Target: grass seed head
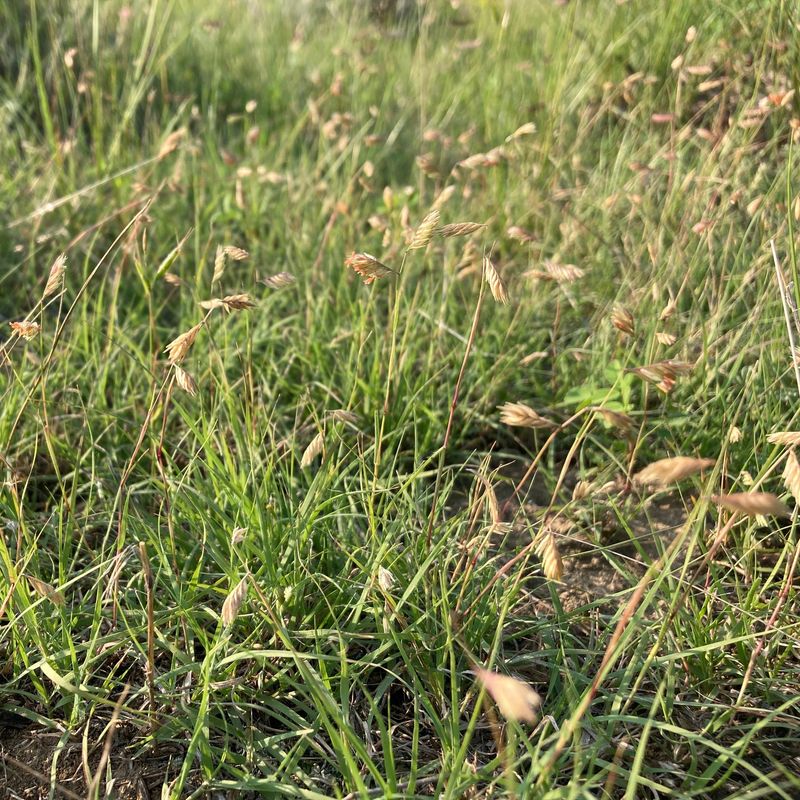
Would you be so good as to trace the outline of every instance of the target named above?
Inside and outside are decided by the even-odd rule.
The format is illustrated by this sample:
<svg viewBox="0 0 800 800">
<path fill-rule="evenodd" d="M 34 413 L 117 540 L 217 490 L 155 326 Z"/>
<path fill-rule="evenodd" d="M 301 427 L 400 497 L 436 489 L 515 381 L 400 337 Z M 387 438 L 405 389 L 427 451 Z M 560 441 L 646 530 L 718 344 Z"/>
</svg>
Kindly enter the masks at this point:
<svg viewBox="0 0 800 800">
<path fill-rule="evenodd" d="M 224 248 L 224 255 L 234 261 L 241 261 L 246 260 L 249 256 L 248 251 L 236 246 L 229 245 Z"/>
<path fill-rule="evenodd" d="M 168 355 L 168 360 L 174 364 L 178 364 L 183 361 L 191 348 L 199 332 L 204 323 L 199 323 L 194 326 L 177 337 L 166 346 L 165 351 Z"/>
<path fill-rule="evenodd" d="M 301 458 L 301 462 L 300 466 L 304 469 L 309 467 L 318 456 L 323 453 L 325 441 L 323 432 L 319 432 L 309 444 L 304 451 Z"/>
<path fill-rule="evenodd" d="M 542 561 L 542 566 L 545 577 L 551 581 L 560 581 L 563 576 L 563 564 L 558 547 L 554 532 L 550 529 L 546 527 L 542 529 L 537 537 L 536 551 Z"/>
<path fill-rule="evenodd" d="M 63 278 L 66 268 L 66 255 L 62 253 L 55 260 L 51 267 L 46 285 L 42 297 L 43 300 L 59 291 L 63 284 Z"/>
<path fill-rule="evenodd" d="M 791 513 L 789 507 L 773 494 L 762 492 L 742 492 L 719 495 L 712 495 L 711 500 L 718 505 L 729 510 L 751 516 L 761 515 L 766 516 L 788 517 Z"/>
<path fill-rule="evenodd" d="M 353 252 L 345 259 L 345 265 L 349 267 L 361 276 L 362 280 L 365 285 L 369 285 L 378 278 L 384 277 L 393 271 L 373 256 L 364 252 L 359 253 Z"/>
<path fill-rule="evenodd" d="M 465 236 L 475 232 L 486 226 L 484 223 L 466 222 L 453 223 L 442 226 L 438 228 L 437 233 L 445 238 L 461 236 Z"/>
<path fill-rule="evenodd" d="M 509 302 L 509 299 L 506 287 L 504 282 L 491 261 L 487 255 L 483 258 L 484 275 L 495 301 L 506 306 Z"/>
<path fill-rule="evenodd" d="M 245 293 L 240 294 L 230 295 L 222 298 L 222 304 L 226 311 L 245 310 L 255 307 L 255 303 L 250 295 Z"/>
<path fill-rule="evenodd" d="M 56 605 L 61 606 L 65 606 L 65 598 L 61 592 L 48 583 L 33 576 L 27 576 L 29 582 L 37 594 L 48 599 L 48 600 Z"/>
<path fill-rule="evenodd" d="M 535 123 L 531 122 L 528 122 L 517 128 L 513 133 L 506 137 L 505 141 L 508 143 L 522 137 L 535 134 L 537 129 Z"/>
<path fill-rule="evenodd" d="M 642 485 L 665 486 L 679 481 L 689 476 L 711 467 L 716 463 L 714 458 L 698 458 L 682 456 L 677 456 L 658 460 L 649 464 L 634 476 L 634 481 Z"/>
<path fill-rule="evenodd" d="M 194 379 L 191 375 L 176 364 L 175 367 L 175 378 L 177 386 L 192 396 L 196 396 L 197 392 L 197 385 Z"/>
<path fill-rule="evenodd" d="M 234 622 L 238 615 L 246 597 L 248 585 L 248 578 L 246 575 L 228 594 L 223 604 L 221 614 L 223 625 L 229 626 Z"/>
<path fill-rule="evenodd" d="M 478 669 L 476 675 L 494 701 L 502 716 L 508 720 L 535 723 L 537 718 L 537 713 L 541 706 L 541 699 L 538 693 L 527 683 L 521 680 L 486 670 Z"/>
<path fill-rule="evenodd" d="M 557 427 L 555 423 L 537 413 L 536 411 L 526 404 L 519 402 L 507 402 L 497 408 L 501 411 L 500 419 L 502 423 L 516 427 L 525 427 L 537 429 L 551 429 Z"/>
<path fill-rule="evenodd" d="M 530 232 L 520 226 L 512 225 L 506 231 L 507 235 L 513 240 L 523 243 L 529 243 L 535 241 L 536 237 Z"/>
<path fill-rule="evenodd" d="M 791 447 L 800 445 L 800 432 L 788 431 L 779 431 L 768 434 L 767 439 L 768 443 Z"/>
<path fill-rule="evenodd" d="M 800 503 L 800 464 L 794 450 L 789 450 L 783 472 L 783 478 L 784 484 L 798 503 Z"/>
<path fill-rule="evenodd" d="M 634 318 L 630 311 L 620 306 L 616 306 L 611 312 L 610 319 L 613 326 L 618 330 L 627 335 L 632 336 L 635 331 L 635 323 Z"/>
<path fill-rule="evenodd" d="M 24 320 L 23 321 L 11 322 L 9 324 L 13 332 L 25 340 L 30 341 L 38 335 L 41 329 L 40 323 Z"/>
<path fill-rule="evenodd" d="M 280 289 L 293 284 L 296 282 L 295 276 L 288 272 L 284 271 L 268 277 L 263 280 L 262 283 L 272 289 Z"/>
<path fill-rule="evenodd" d="M 226 259 L 225 248 L 218 245 L 215 252 L 214 269 L 212 279 L 212 285 L 218 282 L 223 277 L 226 266 Z"/>
<path fill-rule="evenodd" d="M 440 213 L 438 209 L 431 209 L 417 228 L 408 247 L 408 250 L 421 249 L 427 246 L 431 239 L 439 223 Z"/>
</svg>

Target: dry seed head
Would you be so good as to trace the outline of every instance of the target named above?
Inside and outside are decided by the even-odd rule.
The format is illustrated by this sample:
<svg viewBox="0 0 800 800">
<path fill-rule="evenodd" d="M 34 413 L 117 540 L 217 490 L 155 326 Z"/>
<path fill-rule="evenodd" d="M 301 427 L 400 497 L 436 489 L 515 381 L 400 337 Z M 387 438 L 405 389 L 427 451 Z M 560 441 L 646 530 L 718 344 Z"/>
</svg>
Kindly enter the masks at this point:
<svg viewBox="0 0 800 800">
<path fill-rule="evenodd" d="M 234 261 L 241 261 L 245 260 L 249 257 L 249 253 L 245 250 L 236 246 L 229 245 L 224 248 L 224 255 Z"/>
<path fill-rule="evenodd" d="M 51 267 L 46 285 L 42 297 L 43 300 L 59 291 L 63 284 L 63 278 L 66 267 L 66 256 L 62 252 L 55 260 Z"/>
<path fill-rule="evenodd" d="M 572 497 L 572 501 L 580 501 L 591 495 L 593 488 L 593 484 L 589 481 L 583 480 L 579 480 L 576 484 L 573 490 Z"/>
<path fill-rule="evenodd" d="M 535 237 L 532 233 L 521 227 L 516 225 L 513 225 L 508 228 L 506 232 L 511 239 L 524 243 L 529 243 L 535 241 Z"/>
<path fill-rule="evenodd" d="M 742 433 L 741 429 L 734 425 L 730 429 L 728 433 L 728 440 L 731 444 L 735 444 L 741 441 L 742 437 Z"/>
<path fill-rule="evenodd" d="M 767 441 L 772 444 L 776 444 L 784 446 L 795 446 L 800 445 L 800 432 L 788 431 L 777 431 L 767 435 Z"/>
<path fill-rule="evenodd" d="M 535 351 L 528 354 L 521 359 L 519 363 L 523 366 L 526 366 L 535 361 L 540 360 L 549 356 L 551 354 L 547 351 Z"/>
<path fill-rule="evenodd" d="M 506 143 L 510 142 L 524 136 L 532 135 L 537 131 L 536 126 L 533 122 L 529 122 L 522 125 L 505 139 Z"/>
<path fill-rule="evenodd" d="M 526 682 L 507 676 L 481 669 L 477 669 L 476 675 L 494 701 L 502 716 L 508 720 L 536 723 L 537 713 L 541 705 L 541 699 L 538 693 Z"/>
<path fill-rule="evenodd" d="M 438 209 L 431 209 L 416 229 L 411 242 L 408 247 L 409 250 L 420 249 L 426 247 L 432 238 L 434 232 L 438 225 L 440 217 L 440 213 Z"/>
<path fill-rule="evenodd" d="M 309 467 L 313 462 L 324 450 L 324 436 L 323 432 L 319 432 L 306 448 L 302 455 L 300 467 L 304 469 Z"/>
<path fill-rule="evenodd" d="M 27 576 L 29 582 L 37 594 L 48 599 L 56 605 L 62 606 L 65 605 L 65 599 L 62 593 L 54 588 L 52 585 L 33 576 Z"/>
<path fill-rule="evenodd" d="M 469 235 L 484 227 L 486 224 L 471 222 L 461 222 L 440 226 L 436 232 L 440 235 L 446 238 Z"/>
<path fill-rule="evenodd" d="M 563 575 L 563 564 L 557 544 L 554 532 L 548 528 L 543 528 L 537 537 L 536 551 L 542 561 L 542 565 L 544 574 L 547 579 L 553 581 L 560 581 Z"/>
<path fill-rule="evenodd" d="M 235 546 L 243 541 L 248 531 L 247 527 L 237 527 L 232 530 L 231 536 L 231 545 Z"/>
<path fill-rule="evenodd" d="M 176 364 L 175 367 L 175 379 L 178 386 L 192 396 L 196 396 L 197 392 L 197 385 L 194 379 L 191 375 Z"/>
<path fill-rule="evenodd" d="M 354 412 L 344 409 L 335 409 L 330 411 L 326 414 L 326 418 L 334 422 L 342 422 L 340 423 L 355 425 L 358 421 L 358 415 Z"/>
<path fill-rule="evenodd" d="M 655 335 L 658 342 L 665 346 L 672 346 L 676 341 L 677 337 L 670 333 L 661 331 L 657 331 Z"/>
<path fill-rule="evenodd" d="M 585 273 L 584 270 L 572 264 L 562 264 L 559 262 L 548 261 L 544 261 L 545 270 L 552 279 L 558 282 L 571 283 L 583 277 Z"/>
<path fill-rule="evenodd" d="M 485 277 L 495 301 L 504 305 L 510 303 L 505 284 L 488 256 L 484 256 L 483 263 Z"/>
<path fill-rule="evenodd" d="M 221 246 L 218 245 L 215 252 L 214 269 L 212 279 L 212 285 L 220 280 L 224 273 L 226 265 L 226 260 L 225 249 Z"/>
<path fill-rule="evenodd" d="M 784 484 L 797 502 L 800 502 L 800 464 L 794 451 L 793 449 L 788 453 L 783 473 L 783 478 Z"/>
<path fill-rule="evenodd" d="M 182 362 L 195 341 L 196 337 L 204 323 L 199 323 L 194 326 L 177 337 L 166 346 L 165 351 L 168 355 L 168 360 L 174 364 L 178 364 Z"/>
<path fill-rule="evenodd" d="M 13 332 L 27 341 L 31 340 L 39 334 L 41 327 L 39 323 L 31 321 L 23 320 L 24 321 L 12 322 L 9 323 Z"/>
<path fill-rule="evenodd" d="M 245 576 L 228 594 L 223 604 L 221 614 L 223 625 L 230 626 L 235 620 L 246 597 L 248 584 L 248 576 Z"/>
<path fill-rule="evenodd" d="M 245 310 L 255 307 L 255 303 L 249 294 L 243 293 L 242 294 L 230 295 L 222 298 L 222 304 L 226 311 Z"/>
<path fill-rule="evenodd" d="M 648 465 L 634 476 L 634 481 L 643 485 L 650 485 L 665 486 L 683 479 L 704 469 L 712 467 L 715 463 L 715 459 L 707 458 L 697 458 L 680 456 L 658 460 Z"/>
<path fill-rule="evenodd" d="M 609 424 L 626 434 L 631 433 L 634 427 L 634 421 L 630 416 L 624 413 L 605 408 L 597 408 L 594 410 L 598 414 Z"/>
<path fill-rule="evenodd" d="M 790 516 L 791 512 L 787 506 L 778 498 L 774 494 L 761 492 L 743 492 L 720 495 L 712 495 L 711 500 L 718 505 L 729 510 L 751 516 L 761 515 L 765 516 L 769 515 L 781 517 Z"/>
<path fill-rule="evenodd" d="M 635 324 L 633 316 L 629 310 L 619 306 L 612 310 L 610 317 L 611 322 L 613 326 L 623 333 L 633 336 L 635 329 Z"/>
<path fill-rule="evenodd" d="M 547 428 L 551 429 L 557 427 L 555 423 L 540 415 L 533 409 L 524 403 L 516 402 L 507 402 L 498 407 L 501 412 L 500 420 L 505 424 L 518 427 L 541 428 Z"/>
<path fill-rule="evenodd" d="M 295 276 L 288 272 L 284 271 L 266 278 L 261 282 L 273 289 L 279 289 L 291 285 L 296 282 Z"/>
<path fill-rule="evenodd" d="M 353 252 L 345 259 L 345 265 L 349 267 L 361 276 L 362 280 L 365 285 L 369 285 L 378 278 L 384 277 L 389 274 L 392 270 L 370 254 L 364 252 L 360 253 Z"/>
<path fill-rule="evenodd" d="M 200 307 L 206 310 L 212 310 L 223 307 L 223 303 L 222 298 L 212 298 L 208 300 L 199 302 Z"/>
<path fill-rule="evenodd" d="M 177 149 L 180 143 L 186 135 L 186 128 L 180 128 L 168 135 L 162 144 L 157 156 L 158 159 L 162 159 Z"/>
<path fill-rule="evenodd" d="M 677 303 L 675 299 L 671 298 L 670 300 L 661 312 L 659 318 L 662 322 L 666 321 L 671 318 L 677 309 Z"/>
<path fill-rule="evenodd" d="M 381 566 L 378 572 L 378 583 L 381 589 L 385 592 L 390 592 L 395 583 L 395 579 L 392 573 L 388 570 Z"/>
<path fill-rule="evenodd" d="M 458 162 L 458 166 L 471 170 L 479 167 L 488 165 L 487 155 L 483 153 L 476 153 Z"/>
<path fill-rule="evenodd" d="M 451 184 L 443 189 L 434 201 L 432 205 L 432 209 L 441 209 L 446 202 L 450 199 L 455 192 L 456 186 Z M 392 204 L 386 202 L 386 197 L 384 192 L 384 201 L 388 208 L 390 208 Z"/>
</svg>

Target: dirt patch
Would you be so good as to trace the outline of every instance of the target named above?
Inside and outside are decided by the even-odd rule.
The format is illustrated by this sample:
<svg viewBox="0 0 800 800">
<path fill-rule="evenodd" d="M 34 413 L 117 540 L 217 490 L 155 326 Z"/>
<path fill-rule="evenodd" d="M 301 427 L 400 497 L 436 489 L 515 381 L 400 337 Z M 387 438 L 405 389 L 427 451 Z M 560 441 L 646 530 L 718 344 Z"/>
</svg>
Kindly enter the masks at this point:
<svg viewBox="0 0 800 800">
<path fill-rule="evenodd" d="M 92 726 L 85 756 L 83 737 L 76 735 L 65 738 L 63 732 L 34 728 L 0 727 L 0 800 L 46 800 L 52 791 L 55 798 L 85 798 L 93 775 L 97 773 L 104 745 L 103 725 Z M 176 753 L 157 749 L 134 758 L 130 745 L 139 733 L 121 723 L 116 733 L 109 763 L 112 783 L 107 784 L 108 768 L 100 781 L 100 796 L 111 796 L 118 800 L 149 800 L 160 796 L 162 787 L 170 772 L 174 772 Z"/>
</svg>

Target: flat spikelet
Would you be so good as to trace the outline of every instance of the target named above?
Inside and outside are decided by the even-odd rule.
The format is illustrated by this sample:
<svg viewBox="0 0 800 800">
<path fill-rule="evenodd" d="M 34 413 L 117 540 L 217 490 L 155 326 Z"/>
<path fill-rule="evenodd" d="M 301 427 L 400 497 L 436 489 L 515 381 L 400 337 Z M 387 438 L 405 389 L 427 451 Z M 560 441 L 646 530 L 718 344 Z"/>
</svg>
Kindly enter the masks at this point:
<svg viewBox="0 0 800 800">
<path fill-rule="evenodd" d="M 36 322 L 23 320 L 23 321 L 10 322 L 9 324 L 13 332 L 25 340 L 30 341 L 38 335 L 41 329 L 40 324 Z"/>
<path fill-rule="evenodd" d="M 476 675 L 494 701 L 502 716 L 508 720 L 535 723 L 537 718 L 537 713 L 541 705 L 541 697 L 527 682 L 486 670 L 478 669 Z"/>
<path fill-rule="evenodd" d="M 553 531 L 546 527 L 542 529 L 537 537 L 536 551 L 542 561 L 542 565 L 544 574 L 547 579 L 553 581 L 560 581 L 563 575 L 563 564 Z"/>
<path fill-rule="evenodd" d="M 536 236 L 521 226 L 513 225 L 508 228 L 506 232 L 510 239 L 523 243 L 529 243 L 536 240 Z"/>
<path fill-rule="evenodd" d="M 462 222 L 444 225 L 438 228 L 436 232 L 443 237 L 448 238 L 468 235 L 477 231 L 486 226 L 482 223 L 468 222 Z"/>
<path fill-rule="evenodd" d="M 774 494 L 761 492 L 744 492 L 712 496 L 711 500 L 718 505 L 729 510 L 751 516 L 759 515 L 785 517 L 790 515 L 790 509 L 778 498 Z"/>
<path fill-rule="evenodd" d="M 168 360 L 174 364 L 178 364 L 182 362 L 191 348 L 199 332 L 202 327 L 203 323 L 199 323 L 194 326 L 177 337 L 166 346 L 165 351 L 168 355 Z"/>
<path fill-rule="evenodd" d="M 679 481 L 704 469 L 712 467 L 715 463 L 715 458 L 697 458 L 682 456 L 676 456 L 655 461 L 648 465 L 634 476 L 634 481 L 643 485 L 665 486 Z"/>
<path fill-rule="evenodd" d="M 800 502 L 800 464 L 794 451 L 792 449 L 788 454 L 784 468 L 783 475 L 784 484 L 797 502 Z"/>
<path fill-rule="evenodd" d="M 605 422 L 626 434 L 630 434 L 634 428 L 634 420 L 628 415 L 624 413 L 601 407 L 596 407 L 595 412 L 603 418 Z"/>
<path fill-rule="evenodd" d="M 632 336 L 635 332 L 635 325 L 634 318 L 630 311 L 622 307 L 618 306 L 611 311 L 610 320 L 613 326 L 621 332 Z"/>
<path fill-rule="evenodd" d="M 353 252 L 345 259 L 345 265 L 349 267 L 361 276 L 362 280 L 365 285 L 369 285 L 377 279 L 390 274 L 392 270 L 373 256 L 365 252 L 359 253 Z"/>
<path fill-rule="evenodd" d="M 767 441 L 772 444 L 776 444 L 784 446 L 795 446 L 800 445 L 800 432 L 788 431 L 777 431 L 767 435 Z"/>
<path fill-rule="evenodd" d="M 194 379 L 191 375 L 176 364 L 175 367 L 175 380 L 177 385 L 184 391 L 193 396 L 196 396 L 197 392 L 197 385 Z"/>
<path fill-rule="evenodd" d="M 226 265 L 226 258 L 225 249 L 221 246 L 218 245 L 215 252 L 214 269 L 212 277 L 212 285 L 218 282 L 223 277 Z"/>
<path fill-rule="evenodd" d="M 62 593 L 48 583 L 33 576 L 27 576 L 29 582 L 36 593 L 45 598 L 56 605 L 61 606 L 65 605 L 65 599 Z"/>
<path fill-rule="evenodd" d="M 246 310 L 255 307 L 255 303 L 249 294 L 243 293 L 244 294 L 231 295 L 221 298 L 214 298 L 204 301 L 200 301 L 199 305 L 206 310 L 212 310 L 217 308 L 221 308 L 228 312 L 236 310 Z"/>
<path fill-rule="evenodd" d="M 293 284 L 296 282 L 295 276 L 288 272 L 284 271 L 268 277 L 263 280 L 262 283 L 272 289 L 280 289 Z"/>
<path fill-rule="evenodd" d="M 672 346 L 676 342 L 677 338 L 674 334 L 662 331 L 659 331 L 655 333 L 656 340 L 661 344 L 665 346 Z"/>
<path fill-rule="evenodd" d="M 248 578 L 246 575 L 228 594 L 222 606 L 221 617 L 222 621 L 225 626 L 229 626 L 234 622 L 238 615 L 242 605 L 246 597 L 248 584 Z"/>
<path fill-rule="evenodd" d="M 51 267 L 46 285 L 42 297 L 43 300 L 59 291 L 63 284 L 63 278 L 66 268 L 66 254 L 60 254 L 56 259 Z"/>
<path fill-rule="evenodd" d="M 501 411 L 500 421 L 505 424 L 517 427 L 542 428 L 553 428 L 557 427 L 555 423 L 537 413 L 536 411 L 526 404 L 518 402 L 507 402 L 497 408 Z"/>
<path fill-rule="evenodd" d="M 234 261 L 241 261 L 246 260 L 249 256 L 249 252 L 237 246 L 229 245 L 224 248 L 224 255 Z"/>
<path fill-rule="evenodd" d="M 484 273 L 485 278 L 490 288 L 492 295 L 496 302 L 505 305 L 509 304 L 509 299 L 505 284 L 491 261 L 488 257 L 484 257 L 483 261 Z"/>
<path fill-rule="evenodd" d="M 306 448 L 302 454 L 300 466 L 304 469 L 309 467 L 313 462 L 324 450 L 324 435 L 321 431 L 314 438 Z"/>
<path fill-rule="evenodd" d="M 438 209 L 432 209 L 425 217 L 416 229 L 408 248 L 409 250 L 420 249 L 426 247 L 430 241 L 439 223 L 440 213 Z"/>
<path fill-rule="evenodd" d="M 513 133 L 506 137 L 505 141 L 508 143 L 521 137 L 532 135 L 537 131 L 536 126 L 534 122 L 529 122 L 522 125 L 513 132 Z"/>
</svg>

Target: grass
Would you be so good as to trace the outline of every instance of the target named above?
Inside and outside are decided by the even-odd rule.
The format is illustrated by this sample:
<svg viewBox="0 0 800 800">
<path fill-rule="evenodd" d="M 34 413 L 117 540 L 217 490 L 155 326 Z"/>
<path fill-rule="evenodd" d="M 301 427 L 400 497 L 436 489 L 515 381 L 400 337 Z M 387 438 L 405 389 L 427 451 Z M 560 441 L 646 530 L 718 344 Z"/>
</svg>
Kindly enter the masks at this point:
<svg viewBox="0 0 800 800">
<path fill-rule="evenodd" d="M 374 17 L 360 3 L 15 2 L 0 7 L 0 253 L 0 307 L 7 360 L 0 370 L 1 659 L 0 782 L 19 794 L 36 787 L 49 796 L 275 797 L 792 798 L 800 794 L 800 659 L 796 588 L 797 518 L 751 517 L 717 508 L 710 496 L 758 489 L 795 501 L 781 472 L 792 451 L 767 435 L 796 428 L 797 387 L 770 239 L 796 302 L 800 300 L 794 244 L 797 96 L 798 16 L 789 2 L 669 3 L 433 2 Z M 526 681 L 543 697 L 537 723 L 506 722 L 475 677 L 479 667 Z M 629 479 L 651 461 L 675 455 L 716 459 L 715 465 L 666 487 L 641 487 Z M 435 204 L 442 223 L 484 222 L 474 233 L 408 249 L 413 232 Z M 668 359 L 691 365 L 666 393 L 631 370 Z M 392 270 L 367 287 L 343 262 L 353 251 L 372 253 Z M 539 428 L 505 425 L 497 406 L 522 401 L 544 418 Z M 177 370 L 164 348 L 203 320 L 195 338 Z M 51 265 L 62 251 L 68 258 L 62 286 L 41 300 Z M 200 308 L 200 301 L 244 294 L 253 309 Z M 509 303 L 482 280 L 486 255 L 506 285 Z M 216 264 L 218 247 L 242 247 L 250 257 Z M 42 326 L 26 341 L 6 324 L 23 320 Z M 554 264 L 579 266 L 568 279 L 550 280 Z M 277 289 L 262 281 L 283 271 L 296 280 Z"/>
</svg>

